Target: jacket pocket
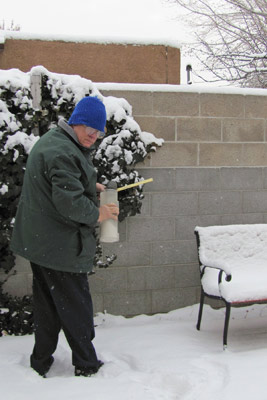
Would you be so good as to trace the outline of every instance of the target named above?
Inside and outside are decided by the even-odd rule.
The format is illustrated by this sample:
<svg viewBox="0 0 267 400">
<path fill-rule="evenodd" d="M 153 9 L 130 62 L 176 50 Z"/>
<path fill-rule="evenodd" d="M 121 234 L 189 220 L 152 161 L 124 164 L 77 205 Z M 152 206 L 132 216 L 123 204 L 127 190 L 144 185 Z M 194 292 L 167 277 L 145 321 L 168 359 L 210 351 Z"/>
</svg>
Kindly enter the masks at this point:
<svg viewBox="0 0 267 400">
<path fill-rule="evenodd" d="M 78 255 L 80 257 L 90 257 L 90 258 L 94 257 L 96 249 L 96 240 L 94 236 L 94 229 L 84 225 L 79 228 L 80 246 L 80 251 Z"/>
</svg>

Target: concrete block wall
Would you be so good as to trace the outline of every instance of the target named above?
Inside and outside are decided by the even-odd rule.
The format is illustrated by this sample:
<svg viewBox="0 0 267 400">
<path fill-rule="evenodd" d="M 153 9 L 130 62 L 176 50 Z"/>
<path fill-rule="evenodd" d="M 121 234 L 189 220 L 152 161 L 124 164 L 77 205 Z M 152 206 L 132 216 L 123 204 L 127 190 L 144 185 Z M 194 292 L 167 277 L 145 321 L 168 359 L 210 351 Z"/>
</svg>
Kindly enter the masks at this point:
<svg viewBox="0 0 267 400">
<path fill-rule="evenodd" d="M 223 89 L 208 93 L 200 89 L 196 92 L 193 86 L 185 91 L 184 87 L 177 87 L 158 85 L 158 89 L 154 86 L 144 85 L 147 89 L 146 91 L 128 90 L 121 91 L 117 90 L 101 90 L 104 95 L 124 96 L 133 106 L 134 117 L 143 129 L 153 133 L 158 137 L 164 138 L 166 142 L 163 148 L 151 157 L 145 166 L 161 167 L 193 166 L 197 167 L 224 166 L 250 166 L 267 165 L 266 123 L 267 119 L 267 96 L 265 90 L 240 89 L 232 90 Z M 132 87 L 124 85 L 125 89 Z M 98 86 L 104 89 L 105 85 Z"/>
<path fill-rule="evenodd" d="M 156 136 L 165 138 L 165 144 L 144 163 L 137 166 L 144 178 L 153 177 L 154 181 L 144 186 L 145 197 L 141 215 L 129 218 L 120 225 L 120 243 L 104 245 L 104 254 L 116 253 L 118 257 L 113 266 L 105 270 L 99 270 L 89 280 L 96 312 L 105 310 L 110 313 L 130 316 L 138 314 L 164 312 L 199 302 L 199 277 L 196 242 L 194 235 L 194 226 L 199 226 L 239 223 L 267 223 L 267 159 L 266 154 L 267 98 L 265 91 L 240 90 L 209 93 L 176 87 L 145 87 L 141 90 L 111 88 L 102 86 L 101 91 L 105 96 L 112 95 L 125 98 L 132 104 L 134 117 L 139 123 L 143 130 L 153 132 Z M 18 263 L 20 271 L 8 285 L 13 292 L 30 291 L 31 277 L 27 264 Z"/>
<path fill-rule="evenodd" d="M 92 291 L 98 293 L 99 307 L 104 306 L 110 313 L 115 313 L 119 310 L 124 314 L 165 312 L 177 308 L 199 302 L 199 276 L 196 241 L 194 234 L 194 226 L 203 226 L 242 223 L 267 223 L 267 187 L 266 182 L 267 168 L 263 167 L 244 168 L 228 167 L 211 167 L 205 168 L 181 167 L 179 168 L 147 168 L 142 171 L 144 178 L 153 177 L 154 181 L 145 191 L 146 198 L 143 211 L 141 215 L 127 219 L 124 228 L 126 235 L 118 245 L 104 246 L 107 254 L 113 250 L 118 254 L 118 259 L 107 273 L 116 275 L 115 282 L 104 270 L 90 278 Z M 94 283 L 102 284 L 101 291 Z"/>
</svg>

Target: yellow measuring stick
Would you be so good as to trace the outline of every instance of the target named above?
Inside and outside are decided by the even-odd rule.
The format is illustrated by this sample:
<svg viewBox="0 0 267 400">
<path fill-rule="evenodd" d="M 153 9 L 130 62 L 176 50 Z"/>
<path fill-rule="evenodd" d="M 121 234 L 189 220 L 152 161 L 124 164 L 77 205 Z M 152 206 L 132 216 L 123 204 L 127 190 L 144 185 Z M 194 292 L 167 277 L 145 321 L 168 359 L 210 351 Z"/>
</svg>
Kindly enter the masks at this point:
<svg viewBox="0 0 267 400">
<path fill-rule="evenodd" d="M 141 185 L 145 184 L 149 182 L 152 182 L 153 180 L 153 178 L 148 178 L 150 179 L 143 180 L 136 183 L 131 184 L 121 187 L 117 189 L 118 192 L 130 188 Z"/>
</svg>

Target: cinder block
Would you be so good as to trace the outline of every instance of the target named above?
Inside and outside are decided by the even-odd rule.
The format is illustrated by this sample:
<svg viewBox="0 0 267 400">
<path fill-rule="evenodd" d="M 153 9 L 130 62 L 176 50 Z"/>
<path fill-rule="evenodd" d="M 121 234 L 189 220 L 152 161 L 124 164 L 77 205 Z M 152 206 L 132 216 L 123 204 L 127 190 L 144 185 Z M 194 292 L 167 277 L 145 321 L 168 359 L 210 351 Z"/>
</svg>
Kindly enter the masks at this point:
<svg viewBox="0 0 267 400">
<path fill-rule="evenodd" d="M 128 91 L 126 95 L 126 98 L 131 105 L 132 105 L 133 115 L 135 117 L 139 115 L 151 115 L 153 112 L 153 94 L 150 92 L 145 91 L 141 93 L 137 91 L 136 92 L 132 91 Z M 123 91 L 123 96 L 120 97 L 125 97 L 124 93 Z"/>
<path fill-rule="evenodd" d="M 127 224 L 126 220 L 123 221 L 118 223 L 118 229 L 120 241 L 125 241 L 126 239 L 126 235 L 127 231 L 126 222 Z"/>
<path fill-rule="evenodd" d="M 237 118 L 244 117 L 244 96 L 242 95 L 207 93 L 200 93 L 200 115 L 207 117 L 233 117 Z"/>
<path fill-rule="evenodd" d="M 146 268 L 146 289 L 166 289 L 166 288 L 170 289 L 175 287 L 175 279 L 174 268 L 173 266 L 169 266 L 165 265 L 167 266 L 158 266 L 160 267 L 155 266 Z"/>
<path fill-rule="evenodd" d="M 253 192 L 247 191 L 249 192 L 243 192 L 243 211 L 246 213 L 252 213 L 250 212 L 259 213 L 267 213 L 267 191 L 261 191 Z"/>
<path fill-rule="evenodd" d="M 173 289 L 157 290 L 152 292 L 152 313 L 168 312 L 172 310 L 178 309 L 187 306 L 195 304 L 199 301 L 198 293 L 198 288 L 194 287 L 189 287 L 187 288 L 179 288 Z"/>
<path fill-rule="evenodd" d="M 23 296 L 31 294 L 31 291 L 29 287 L 29 278 L 27 273 L 18 273 L 20 274 L 13 275 L 9 277 L 7 281 L 3 286 L 4 292 L 6 292 L 12 295 L 13 296 L 23 297 Z"/>
<path fill-rule="evenodd" d="M 145 217 L 150 215 L 150 194 L 148 193 L 144 193 L 144 197 L 145 196 L 142 200 L 141 210 L 141 214 L 136 214 L 136 217 L 141 218 Z M 132 217 L 128 217 L 127 220 L 127 222 L 129 218 L 131 218 Z"/>
<path fill-rule="evenodd" d="M 103 279 L 102 286 L 102 293 L 108 292 L 112 292 L 123 291 L 127 290 L 127 268 L 116 268 L 112 266 L 108 268 L 103 270 L 102 269 L 101 278 Z"/>
<path fill-rule="evenodd" d="M 150 265 L 151 259 L 151 244 L 148 242 L 130 242 L 128 245 L 128 264 L 129 266 L 142 265 Z"/>
<path fill-rule="evenodd" d="M 192 264 L 180 265 L 174 266 L 175 278 L 175 287 L 177 288 L 181 288 L 181 287 L 185 288 L 190 287 L 200 286 L 200 274 L 199 265 L 198 263 L 196 264 Z M 196 244 L 196 249 L 197 247 L 197 242 Z"/>
<path fill-rule="evenodd" d="M 106 293 L 104 295 L 104 308 L 108 313 L 116 315 L 131 316 L 141 314 L 151 314 L 151 291 L 135 291 L 133 292 L 128 292 Z"/>
<path fill-rule="evenodd" d="M 127 100 L 132 107 L 132 111 L 134 116 L 143 115 L 152 115 L 153 113 L 153 95 L 151 92 L 145 91 L 133 91 L 115 90 L 105 91 L 104 90 L 100 92 L 105 96 L 113 96 L 119 98 L 123 98 Z"/>
<path fill-rule="evenodd" d="M 97 293 L 101 293 L 103 289 L 104 283 L 104 279 L 103 274 L 105 273 L 106 269 L 98 268 L 95 269 L 95 274 L 91 275 L 88 276 L 88 280 L 90 291 L 93 294 Z"/>
<path fill-rule="evenodd" d="M 127 268 L 128 280 L 128 284 L 127 289 L 130 291 L 145 290 L 146 288 L 146 269 L 150 267 L 145 267 L 141 266 L 139 267 L 131 267 Z"/>
<path fill-rule="evenodd" d="M 210 215 L 218 214 L 216 215 L 225 214 L 239 214 L 242 210 L 242 193 L 237 191 L 219 191 L 217 192 L 207 192 L 199 193 L 199 214 L 212 214 Z"/>
<path fill-rule="evenodd" d="M 180 141 L 198 141 L 196 142 L 203 141 L 222 141 L 221 119 L 211 118 L 204 118 L 194 117 L 192 118 L 177 118 L 177 140 Z"/>
<path fill-rule="evenodd" d="M 209 226 L 220 225 L 221 223 L 221 219 L 219 215 L 197 215 L 195 216 L 180 216 L 175 218 L 176 229 L 175 238 L 177 240 L 191 240 L 195 239 L 194 230 L 196 226 Z"/>
<path fill-rule="evenodd" d="M 262 169 L 263 173 L 263 188 L 266 189 L 267 189 L 267 168 L 264 168 Z"/>
<path fill-rule="evenodd" d="M 243 160 L 242 165 L 251 166 L 267 166 L 267 144 L 265 143 L 259 144 L 253 143 L 249 144 L 244 142 L 243 147 Z"/>
<path fill-rule="evenodd" d="M 222 215 L 221 218 L 221 225 L 226 225 L 239 224 L 243 224 L 243 214 L 229 214 L 225 215 Z"/>
<path fill-rule="evenodd" d="M 20 256 L 16 255 L 15 260 L 15 267 L 14 267 L 18 274 L 21 273 L 31 273 L 31 271 L 30 262 L 24 258 Z"/>
<path fill-rule="evenodd" d="M 115 262 L 114 260 L 113 266 L 127 267 L 128 266 L 150 265 L 150 256 L 151 246 L 149 242 L 118 242 L 120 243 L 106 244 L 103 247 L 103 255 L 110 255 L 114 253 L 118 256 Z"/>
<path fill-rule="evenodd" d="M 163 146 L 156 151 L 155 153 L 151 153 L 151 160 L 150 165 L 153 167 L 161 167 L 166 168 L 166 167 L 189 166 L 196 166 L 197 164 L 198 149 L 198 145 L 194 143 L 183 143 L 165 142 Z"/>
<path fill-rule="evenodd" d="M 162 265 L 183 264 L 192 263 L 196 262 L 198 258 L 197 255 L 197 250 L 195 244 L 195 240 L 184 240 L 182 241 L 173 241 L 169 242 L 153 243 L 152 252 L 152 265 Z"/>
<path fill-rule="evenodd" d="M 144 192 L 164 192 L 173 191 L 175 179 L 175 169 L 173 168 L 150 168 L 142 169 L 138 168 L 138 169 L 140 173 L 144 178 L 144 179 L 153 178 L 153 182 L 148 184 L 144 185 Z"/>
<path fill-rule="evenodd" d="M 104 308 L 103 295 L 101 294 L 96 293 L 92 293 L 92 297 L 93 305 L 94 314 L 101 313 L 103 313 L 105 311 Z"/>
<path fill-rule="evenodd" d="M 264 219 L 263 214 L 255 213 L 251 213 L 247 214 L 227 215 L 222 215 L 221 218 L 221 223 L 222 225 L 241 224 L 257 224 L 264 223 Z"/>
<path fill-rule="evenodd" d="M 241 190 L 263 189 L 263 173 L 262 168 L 250 167 L 252 168 L 241 167 L 243 168 L 238 167 L 234 168 L 220 168 L 220 177 L 221 189 L 226 190 L 238 190 L 243 189 Z"/>
<path fill-rule="evenodd" d="M 152 216 L 169 216 L 173 217 L 180 215 L 196 215 L 198 208 L 198 192 L 183 192 L 181 193 L 156 193 L 151 195 L 152 199 L 152 207 L 151 205 Z"/>
<path fill-rule="evenodd" d="M 176 190 L 182 191 L 207 190 L 214 190 L 219 189 L 219 168 L 178 168 L 174 171 L 176 172 L 175 181 L 175 186 Z"/>
<path fill-rule="evenodd" d="M 200 143 L 199 148 L 199 166 L 238 166 L 243 165 L 242 162 L 243 144 L 232 144 L 234 143 L 229 144 L 223 143 Z"/>
<path fill-rule="evenodd" d="M 141 168 L 149 168 L 151 165 L 151 153 L 149 153 L 145 159 L 141 162 L 142 161 L 138 162 L 138 167 Z M 156 148 L 158 149 L 162 148 L 160 147 Z"/>
<path fill-rule="evenodd" d="M 246 119 L 247 118 L 266 118 L 267 112 L 267 100 L 266 96 L 256 96 L 246 95 L 248 96 L 244 96 L 245 112 Z"/>
<path fill-rule="evenodd" d="M 173 117 L 152 117 L 140 116 L 135 118 L 136 121 L 140 126 L 143 132 L 144 131 L 149 132 L 154 134 L 157 138 L 161 138 L 167 141 L 175 141 L 175 118 Z"/>
<path fill-rule="evenodd" d="M 223 119 L 223 142 L 264 142 L 264 119 Z"/>
<path fill-rule="evenodd" d="M 128 238 L 130 242 L 149 241 L 170 240 L 174 239 L 175 231 L 175 222 L 173 218 L 137 218 L 131 217 L 133 218 L 129 218 L 128 225 Z"/>
<path fill-rule="evenodd" d="M 154 115 L 159 116 L 195 116 L 199 115 L 199 93 L 171 92 L 154 92 L 153 95 L 154 106 L 153 111 Z"/>
</svg>

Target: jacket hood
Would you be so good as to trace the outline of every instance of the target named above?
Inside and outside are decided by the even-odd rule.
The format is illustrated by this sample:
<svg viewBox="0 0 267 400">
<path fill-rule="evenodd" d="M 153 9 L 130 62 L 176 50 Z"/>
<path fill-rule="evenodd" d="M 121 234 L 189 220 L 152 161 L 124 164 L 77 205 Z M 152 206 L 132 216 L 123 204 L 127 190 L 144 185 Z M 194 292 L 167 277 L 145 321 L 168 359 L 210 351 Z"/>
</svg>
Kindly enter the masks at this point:
<svg viewBox="0 0 267 400">
<path fill-rule="evenodd" d="M 58 126 L 66 132 L 77 144 L 83 151 L 88 151 L 86 152 L 91 153 L 95 148 L 95 144 L 94 144 L 89 148 L 84 146 L 79 142 L 76 134 L 72 127 L 71 127 L 65 119 L 61 118 L 60 120 L 59 118 Z"/>
<path fill-rule="evenodd" d="M 67 123 L 67 121 L 62 118 L 61 118 L 58 123 L 58 126 L 61 128 L 70 135 L 75 142 L 81 147 L 84 147 L 79 142 L 76 134 L 72 127 Z"/>
</svg>

